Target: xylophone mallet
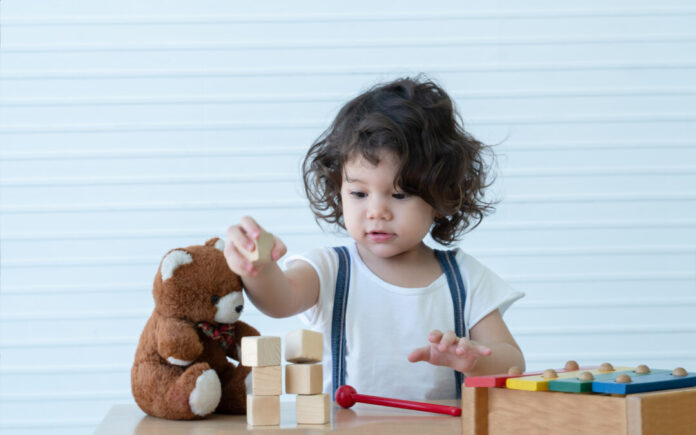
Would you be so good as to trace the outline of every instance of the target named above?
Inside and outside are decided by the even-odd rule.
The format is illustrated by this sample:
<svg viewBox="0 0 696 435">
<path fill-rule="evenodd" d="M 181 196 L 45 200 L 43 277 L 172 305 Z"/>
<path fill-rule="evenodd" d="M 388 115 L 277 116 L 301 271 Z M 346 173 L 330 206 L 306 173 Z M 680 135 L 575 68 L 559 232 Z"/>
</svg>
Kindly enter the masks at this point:
<svg viewBox="0 0 696 435">
<path fill-rule="evenodd" d="M 453 416 L 461 416 L 461 408 L 450 406 L 419 402 L 359 394 L 352 386 L 344 385 L 337 389 L 335 398 L 337 403 L 344 408 L 348 408 L 352 406 L 357 402 L 377 405 L 401 408 L 434 413 L 445 414 Z"/>
</svg>

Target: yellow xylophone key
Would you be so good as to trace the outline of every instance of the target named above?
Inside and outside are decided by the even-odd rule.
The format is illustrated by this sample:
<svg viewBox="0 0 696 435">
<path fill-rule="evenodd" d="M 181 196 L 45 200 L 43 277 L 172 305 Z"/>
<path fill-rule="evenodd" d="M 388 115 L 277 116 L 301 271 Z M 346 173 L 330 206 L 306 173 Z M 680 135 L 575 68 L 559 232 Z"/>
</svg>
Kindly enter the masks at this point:
<svg viewBox="0 0 696 435">
<path fill-rule="evenodd" d="M 507 379 L 506 384 L 506 388 L 530 391 L 549 391 L 548 383 L 551 380 L 577 377 L 581 372 L 588 371 L 594 375 L 608 373 L 597 368 L 598 369 L 572 371 L 557 373 L 555 377 L 546 377 L 542 375 L 512 378 Z M 613 371 L 626 371 L 633 370 L 633 367 L 615 367 Z"/>
</svg>

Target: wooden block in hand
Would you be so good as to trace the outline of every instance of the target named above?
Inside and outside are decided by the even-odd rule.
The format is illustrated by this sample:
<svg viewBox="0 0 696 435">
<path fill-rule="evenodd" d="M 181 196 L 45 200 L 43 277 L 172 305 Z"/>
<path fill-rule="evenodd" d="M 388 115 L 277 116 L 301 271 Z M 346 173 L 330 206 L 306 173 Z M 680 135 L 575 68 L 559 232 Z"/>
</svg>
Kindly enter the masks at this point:
<svg viewBox="0 0 696 435">
<path fill-rule="evenodd" d="M 296 399 L 296 418 L 298 424 L 327 424 L 330 420 L 330 400 L 328 394 L 317 394 L 315 395 L 298 395 Z"/>
<path fill-rule="evenodd" d="M 255 426 L 278 425 L 280 424 L 280 396 L 261 396 L 247 395 L 247 424 Z"/>
<path fill-rule="evenodd" d="M 323 336 L 321 333 L 305 329 L 300 329 L 291 332 L 286 335 L 285 342 L 285 357 L 286 361 L 296 363 L 308 363 L 321 362 L 323 357 Z"/>
<path fill-rule="evenodd" d="M 264 336 L 247 336 L 242 338 L 241 347 L 241 364 L 245 366 L 255 367 L 272 366 L 281 366 L 281 359 L 280 355 L 281 343 L 280 337 Z"/>
<path fill-rule="evenodd" d="M 318 394 L 322 392 L 323 388 L 323 372 L 322 363 L 317 364 L 287 364 L 285 370 L 285 390 L 287 394 Z"/>
<path fill-rule="evenodd" d="M 255 367 L 252 368 L 252 387 L 251 394 L 256 395 L 282 395 L 282 367 L 278 365 L 279 366 Z"/>
<path fill-rule="evenodd" d="M 265 232 L 261 232 L 258 239 L 254 240 L 255 246 L 254 251 L 248 251 L 244 249 L 239 249 L 240 253 L 248 260 L 251 262 L 264 261 L 271 261 L 272 259 L 271 255 L 274 244 L 274 237 L 272 234 Z"/>
</svg>

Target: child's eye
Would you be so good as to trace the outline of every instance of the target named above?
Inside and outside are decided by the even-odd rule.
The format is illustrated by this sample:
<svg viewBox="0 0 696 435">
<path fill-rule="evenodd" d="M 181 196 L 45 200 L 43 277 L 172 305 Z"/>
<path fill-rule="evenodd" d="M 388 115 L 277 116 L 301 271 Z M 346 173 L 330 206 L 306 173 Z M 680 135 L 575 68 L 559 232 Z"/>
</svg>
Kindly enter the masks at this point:
<svg viewBox="0 0 696 435">
<path fill-rule="evenodd" d="M 406 199 L 408 196 L 408 194 L 404 193 L 396 193 L 392 195 L 392 197 L 399 200 Z"/>
<path fill-rule="evenodd" d="M 358 198 L 363 198 L 367 196 L 367 194 L 363 192 L 359 191 L 354 191 L 350 192 L 350 196 L 351 195 Z"/>
</svg>

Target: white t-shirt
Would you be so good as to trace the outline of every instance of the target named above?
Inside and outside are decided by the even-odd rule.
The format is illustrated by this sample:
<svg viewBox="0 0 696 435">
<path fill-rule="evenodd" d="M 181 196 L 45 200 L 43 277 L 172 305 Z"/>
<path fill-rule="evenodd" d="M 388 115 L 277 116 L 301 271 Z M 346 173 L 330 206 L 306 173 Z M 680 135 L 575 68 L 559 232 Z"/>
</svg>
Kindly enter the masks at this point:
<svg viewBox="0 0 696 435">
<path fill-rule="evenodd" d="M 406 288 L 393 285 L 376 276 L 363 262 L 357 251 L 356 244 L 352 243 L 348 247 L 351 262 L 350 285 L 346 313 L 346 382 L 362 394 L 383 396 L 409 400 L 451 399 L 456 397 L 455 373 L 451 368 L 432 365 L 426 362 L 410 363 L 406 357 L 413 349 L 427 345 L 429 333 L 436 328 L 442 331 L 455 330 L 452 296 L 444 273 L 425 288 Z M 298 316 L 311 329 L 322 333 L 324 338 L 323 377 L 324 393 L 332 393 L 331 329 L 334 295 L 339 261 L 335 251 L 328 247 L 314 250 L 304 254 L 290 256 L 285 262 L 286 266 L 297 260 L 305 260 L 316 270 L 321 285 L 317 304 Z M 466 288 L 465 317 L 466 332 L 488 314 L 497 309 L 502 313 L 524 294 L 513 289 L 496 274 L 469 255 L 457 250 L 456 259 Z"/>
</svg>

